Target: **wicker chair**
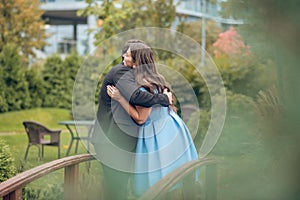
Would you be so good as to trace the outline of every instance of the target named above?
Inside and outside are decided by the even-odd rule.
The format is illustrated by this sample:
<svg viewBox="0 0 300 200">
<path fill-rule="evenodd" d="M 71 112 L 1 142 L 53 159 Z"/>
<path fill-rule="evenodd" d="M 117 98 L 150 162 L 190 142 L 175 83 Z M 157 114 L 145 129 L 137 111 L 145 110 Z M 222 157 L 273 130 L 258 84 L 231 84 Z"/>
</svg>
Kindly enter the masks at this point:
<svg viewBox="0 0 300 200">
<path fill-rule="evenodd" d="M 24 160 L 26 160 L 28 153 L 29 149 L 32 145 L 36 145 L 38 148 L 38 159 L 40 159 L 41 158 L 40 153 L 40 147 L 42 147 L 42 159 L 44 156 L 44 146 L 51 146 L 58 147 L 58 158 L 60 158 L 60 136 L 61 130 L 51 130 L 39 123 L 34 121 L 24 121 L 23 124 L 25 128 L 28 138 L 28 143 L 27 148 L 25 154 Z M 45 140 L 43 136 L 48 135 L 50 136 L 50 140 Z"/>
</svg>

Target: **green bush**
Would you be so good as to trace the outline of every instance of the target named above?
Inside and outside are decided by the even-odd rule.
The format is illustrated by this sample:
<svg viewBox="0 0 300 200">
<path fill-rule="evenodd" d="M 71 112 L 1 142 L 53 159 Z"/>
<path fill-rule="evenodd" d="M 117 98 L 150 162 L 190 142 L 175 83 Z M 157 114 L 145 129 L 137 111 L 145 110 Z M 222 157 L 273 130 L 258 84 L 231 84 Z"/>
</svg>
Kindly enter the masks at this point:
<svg viewBox="0 0 300 200">
<path fill-rule="evenodd" d="M 65 79 L 67 78 L 63 68 L 62 63 L 63 62 L 59 55 L 54 55 L 52 56 L 47 58 L 42 72 L 43 80 L 44 80 L 47 97 L 43 103 L 43 107 L 56 107 L 54 106 L 61 108 L 70 107 L 70 100 L 66 102 L 66 98 L 67 100 L 69 96 L 67 89 L 66 91 L 66 84 Z"/>
<path fill-rule="evenodd" d="M 9 147 L 5 142 L 4 140 L 0 139 L 0 182 L 2 182 L 16 175 L 16 169 L 14 165 L 13 164 L 14 160 L 10 151 Z"/>
<path fill-rule="evenodd" d="M 30 68 L 24 65 L 22 61 L 24 59 L 19 53 L 17 46 L 9 44 L 9 45 L 3 47 L 0 53 L 0 113 L 4 112 L 21 110 L 30 108 L 45 107 L 65 108 L 70 109 L 72 105 L 72 92 L 77 72 L 82 62 L 82 57 L 75 53 L 70 54 L 63 60 L 60 55 L 53 55 L 47 58 L 43 66 L 34 66 Z"/>
<path fill-rule="evenodd" d="M 27 70 L 25 74 L 26 80 L 28 83 L 28 88 L 30 95 L 31 102 L 30 103 L 30 108 L 32 108 L 41 107 L 43 102 L 46 97 L 46 95 L 45 86 L 43 81 L 39 74 L 38 70 L 34 68 L 30 68 L 32 69 Z"/>
<path fill-rule="evenodd" d="M 253 150 L 259 142 L 258 137 L 257 130 L 253 130 L 255 122 L 256 124 L 254 103 L 252 98 L 246 96 L 241 94 L 237 94 L 227 91 L 227 110 L 225 119 L 225 123 L 221 134 L 219 139 L 213 149 L 212 154 L 220 156 L 239 156 L 249 152 Z M 197 133 L 193 140 L 198 151 L 201 148 L 209 126 L 211 121 L 211 115 L 209 111 L 202 110 L 195 112 L 191 115 L 190 119 L 187 123 L 188 129 L 189 127 L 191 133 Z M 197 122 L 196 118 L 200 116 L 199 123 L 194 123 Z"/>
<path fill-rule="evenodd" d="M 252 98 L 246 96 L 241 94 L 237 94 L 227 91 L 227 111 L 226 115 L 225 122 L 221 135 L 212 153 L 218 155 L 225 156 L 239 156 L 249 152 L 249 151 L 253 151 L 258 142 L 257 133 L 257 129 L 254 129 L 256 123 L 254 103 Z"/>
<path fill-rule="evenodd" d="M 187 123 L 187 125 L 189 129 L 191 134 L 197 133 L 196 134 L 193 139 L 196 148 L 199 152 L 199 150 L 202 144 L 208 128 L 210 121 L 210 112 L 204 110 L 200 110 L 192 113 L 190 118 Z M 200 115 L 199 124 L 195 123 L 196 122 L 199 120 L 195 119 L 199 117 Z"/>
<path fill-rule="evenodd" d="M 30 107 L 30 97 L 28 89 L 28 84 L 25 78 L 25 70 L 23 65 L 22 67 L 22 58 L 19 54 L 19 48 L 14 44 L 8 44 L 2 48 L 2 50 L 0 53 L 0 66 L 1 70 L 0 75 L 0 87 L 1 91 L 0 95 L 0 112 L 4 112 L 9 111 L 25 109 Z"/>
<path fill-rule="evenodd" d="M 46 200 L 63 199 L 64 194 L 63 189 L 64 188 L 63 185 L 54 185 L 50 184 L 45 187 L 41 189 L 37 188 L 39 189 L 32 188 L 28 186 L 25 186 L 22 191 L 23 200 L 41 200 L 39 199 Z"/>
<path fill-rule="evenodd" d="M 45 63 L 44 68 L 42 71 L 43 80 L 44 80 L 47 97 L 43 103 L 43 107 L 71 108 L 72 104 L 72 94 L 75 78 L 78 70 L 81 64 L 81 57 L 76 53 L 71 54 L 63 60 L 59 55 L 55 55 L 48 57 Z"/>
<path fill-rule="evenodd" d="M 100 60 L 94 57 L 88 56 L 84 60 L 83 64 L 80 68 L 79 74 L 76 78 L 76 86 L 74 85 L 72 97 L 73 97 L 73 102 L 72 115 L 77 119 L 91 119 L 91 120 L 95 118 L 93 109 L 92 109 L 95 105 L 95 99 L 97 102 L 99 98 L 100 88 L 102 83 L 100 79 L 100 75 L 105 75 L 100 73 L 106 70 Z M 75 76 L 74 79 L 75 81 Z"/>
</svg>

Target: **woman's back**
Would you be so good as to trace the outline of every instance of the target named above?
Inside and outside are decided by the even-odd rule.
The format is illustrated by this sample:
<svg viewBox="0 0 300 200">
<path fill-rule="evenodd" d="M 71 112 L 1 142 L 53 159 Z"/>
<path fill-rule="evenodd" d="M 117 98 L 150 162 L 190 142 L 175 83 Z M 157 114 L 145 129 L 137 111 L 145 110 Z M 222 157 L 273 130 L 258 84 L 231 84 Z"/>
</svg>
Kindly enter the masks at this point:
<svg viewBox="0 0 300 200">
<path fill-rule="evenodd" d="M 169 108 L 160 106 L 154 106 L 146 122 L 139 128 L 139 136 L 137 144 L 136 152 L 135 167 L 136 173 L 134 181 L 136 195 L 141 195 L 149 188 L 166 175 L 185 163 L 189 161 L 198 159 L 198 155 L 189 132 L 186 126 L 182 120 L 173 110 L 169 110 Z"/>
</svg>

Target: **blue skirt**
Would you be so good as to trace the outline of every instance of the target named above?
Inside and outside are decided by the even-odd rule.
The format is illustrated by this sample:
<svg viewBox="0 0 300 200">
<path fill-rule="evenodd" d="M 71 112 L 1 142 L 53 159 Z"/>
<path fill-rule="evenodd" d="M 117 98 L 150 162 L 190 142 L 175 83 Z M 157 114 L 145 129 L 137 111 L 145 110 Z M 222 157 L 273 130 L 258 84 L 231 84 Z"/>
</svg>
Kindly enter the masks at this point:
<svg viewBox="0 0 300 200">
<path fill-rule="evenodd" d="M 148 189 L 165 176 L 182 165 L 190 161 L 198 159 L 198 155 L 190 134 L 185 124 L 179 116 L 174 111 L 169 111 L 167 107 L 155 106 L 152 110 L 151 114 L 143 126 L 140 127 L 136 151 L 135 166 L 135 173 L 133 182 L 134 186 L 133 188 L 135 195 L 140 196 Z"/>
</svg>

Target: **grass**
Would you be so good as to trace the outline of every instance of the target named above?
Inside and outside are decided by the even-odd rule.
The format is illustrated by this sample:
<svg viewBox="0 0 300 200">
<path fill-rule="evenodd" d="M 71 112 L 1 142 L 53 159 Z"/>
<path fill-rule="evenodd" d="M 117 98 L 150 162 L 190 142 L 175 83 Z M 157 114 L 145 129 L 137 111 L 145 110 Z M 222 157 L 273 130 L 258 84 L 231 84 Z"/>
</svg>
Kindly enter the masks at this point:
<svg viewBox="0 0 300 200">
<path fill-rule="evenodd" d="M 26 161 L 23 160 L 28 140 L 24 128 L 22 125 L 22 121 L 27 120 L 34 120 L 42 123 L 53 129 L 63 129 L 61 136 L 61 157 L 65 156 L 71 138 L 69 133 L 64 126 L 58 124 L 58 121 L 71 119 L 70 113 L 68 110 L 52 108 L 39 108 L 36 109 L 0 114 L 0 138 L 5 140 L 9 147 L 15 159 L 15 165 L 19 170 L 23 171 L 57 159 L 57 148 L 53 147 L 45 147 L 45 151 L 44 158 L 40 162 L 37 158 L 38 152 L 36 147 L 31 147 Z M 80 180 L 80 192 L 86 196 L 78 199 L 99 199 L 99 192 L 101 196 L 101 185 L 100 181 L 102 177 L 101 165 L 96 161 L 92 161 L 91 172 L 87 173 L 85 169 L 86 163 L 82 163 L 80 166 L 80 172 L 79 176 Z M 218 183 L 218 193 L 224 199 L 235 199 L 231 195 L 236 193 L 235 186 L 241 184 L 233 184 L 236 183 L 240 183 L 239 176 L 235 175 L 236 169 L 232 166 L 227 165 L 218 168 L 218 174 L 220 183 Z M 43 191 L 42 194 L 46 190 L 52 194 L 61 194 L 63 191 L 63 184 L 64 170 L 61 169 L 42 177 L 28 185 L 31 189 Z M 235 157 L 230 158 L 226 157 L 227 162 L 229 158 L 231 164 L 240 167 L 243 160 Z M 81 142 L 79 145 L 78 154 L 87 152 L 85 147 Z M 52 197 L 46 198 L 41 197 L 28 199 L 62 199 L 59 197 L 50 196 Z M 70 155 L 74 155 L 74 145 Z M 89 198 L 93 195 L 98 198 Z"/>
<path fill-rule="evenodd" d="M 0 138 L 6 141 L 9 146 L 12 153 L 15 159 L 15 165 L 19 170 L 24 171 L 54 160 L 57 159 L 57 148 L 55 147 L 45 146 L 44 158 L 38 161 L 38 148 L 34 146 L 30 147 L 27 159 L 25 162 L 24 157 L 27 144 L 27 134 L 20 134 L 4 135 L 0 136 Z M 53 192 L 62 193 L 63 189 L 64 173 L 64 169 L 60 169 L 42 177 L 34 181 L 27 185 L 31 189 L 35 191 L 40 191 L 40 196 L 36 199 L 40 199 L 46 190 L 49 193 Z M 88 191 L 93 193 L 93 194 L 101 192 L 94 187 L 99 187 L 101 172 L 101 165 L 99 165 L 98 161 L 93 161 L 90 169 L 91 173 L 87 173 L 87 163 L 80 163 L 80 172 L 79 176 L 80 180 L 80 187 L 84 188 L 88 185 L 89 189 Z M 61 157 L 65 157 L 69 143 L 71 138 L 69 132 L 63 132 L 61 135 Z M 85 146 L 80 141 L 77 155 L 78 154 L 87 153 Z M 71 150 L 70 155 L 75 155 L 75 146 L 73 142 L 73 146 Z M 93 181 L 97 181 L 96 183 L 92 184 Z M 56 199 L 53 195 L 51 198 Z"/>
<path fill-rule="evenodd" d="M 71 119 L 70 111 L 65 109 L 53 108 L 36 108 L 34 109 L 26 110 L 10 112 L 0 114 L 0 132 L 19 133 L 25 132 L 22 123 L 25 120 L 30 120 L 37 121 L 51 128 L 57 129 L 58 128 L 63 128 L 58 123 L 58 121 L 67 120 Z"/>
<path fill-rule="evenodd" d="M 25 169 L 29 169 L 33 167 L 44 163 L 49 162 L 58 158 L 57 151 L 57 147 L 45 146 L 44 153 L 44 158 L 39 161 L 38 158 L 38 149 L 35 145 L 30 147 L 26 162 L 24 161 L 24 157 L 26 149 L 28 142 L 27 135 L 24 133 L 17 133 L 19 134 L 5 135 L 0 136 L 9 146 L 12 153 L 14 155 L 15 161 L 16 166 L 18 167 L 21 165 L 25 165 Z M 61 157 L 65 157 L 69 143 L 71 138 L 69 133 L 67 132 L 62 132 L 61 137 Z M 86 153 L 86 150 L 84 145 L 80 142 L 79 145 L 78 153 Z M 74 155 L 74 153 L 75 147 L 74 142 L 71 150 L 70 155 Z"/>
<path fill-rule="evenodd" d="M 58 121 L 65 120 L 70 120 L 71 118 L 68 110 L 52 108 L 39 108 L 36 109 L 0 114 L 0 138 L 6 141 L 15 159 L 15 165 L 20 171 L 24 171 L 51 161 L 57 159 L 57 148 L 45 146 L 45 152 L 43 160 L 38 160 L 38 149 L 34 146 L 31 147 L 26 161 L 24 161 L 25 150 L 28 143 L 28 139 L 21 121 L 28 120 L 35 120 L 45 125 L 50 128 L 57 129 L 64 129 L 61 135 L 61 157 L 65 156 L 71 138 L 69 133 L 64 126 L 58 124 Z M 79 184 L 80 186 L 79 190 L 83 197 L 78 199 L 101 199 L 101 185 L 102 171 L 101 166 L 96 160 L 91 162 L 90 174 L 86 172 L 86 163 L 80 163 L 80 172 L 79 176 L 80 180 Z M 27 185 L 29 188 L 34 190 L 33 194 L 42 193 L 39 197 L 30 197 L 29 199 L 61 199 L 61 196 L 51 196 L 55 194 L 60 195 L 63 191 L 63 184 L 64 170 L 61 169 L 44 176 Z M 86 148 L 81 142 L 79 145 L 78 153 L 86 153 Z M 70 155 L 74 155 L 74 151 L 75 147 L 73 147 Z M 43 195 L 48 195 L 50 192 L 50 197 L 44 198 Z M 49 193 L 44 194 L 45 190 Z"/>
<path fill-rule="evenodd" d="M 18 167 L 22 166 L 25 169 L 29 169 L 35 166 L 57 159 L 57 148 L 55 147 L 45 146 L 45 150 L 44 159 L 38 162 L 38 148 L 35 146 L 30 147 L 28 156 L 26 162 L 23 160 L 28 142 L 27 136 L 24 128 L 22 124 L 23 120 L 31 120 L 39 122 L 51 129 L 62 129 L 61 138 L 61 157 L 64 157 L 65 155 L 71 140 L 71 137 L 69 132 L 65 126 L 58 124 L 59 121 L 71 119 L 70 111 L 65 109 L 51 108 L 37 108 L 35 109 L 25 110 L 21 111 L 11 112 L 0 114 L 0 138 L 4 139 L 9 146 L 14 156 L 16 166 Z M 79 146 L 78 153 L 85 153 L 87 152 L 84 144 L 79 141 Z M 75 142 L 74 142 L 71 150 L 70 155 L 74 155 L 75 146 Z"/>
<path fill-rule="evenodd" d="M 37 121 L 45 125 L 51 129 L 62 129 L 61 138 L 61 158 L 66 156 L 66 154 L 71 138 L 70 134 L 64 126 L 58 124 L 59 121 L 71 119 L 70 111 L 65 109 L 49 108 L 38 108 L 36 109 L 26 110 L 14 112 L 11 112 L 0 114 L 0 138 L 3 139 L 10 148 L 10 150 L 13 155 L 15 162 L 14 164 L 18 171 L 24 171 L 51 161 L 57 159 L 57 147 L 45 146 L 44 153 L 44 158 L 38 161 L 38 148 L 35 146 L 30 147 L 26 162 L 24 157 L 28 141 L 22 122 L 25 120 L 32 120 Z M 32 189 L 36 191 L 44 191 L 40 193 L 43 195 L 45 188 L 54 194 L 64 190 L 62 189 L 64 173 L 64 169 L 61 169 L 42 177 L 28 185 Z M 101 165 L 100 165 L 94 161 L 92 162 L 96 164 L 91 165 L 91 174 L 93 174 L 92 178 L 89 174 L 85 173 L 85 163 L 80 164 L 80 177 L 82 186 L 90 185 L 89 180 L 91 179 L 99 179 L 99 175 L 101 174 Z M 79 142 L 78 154 L 87 152 L 85 145 L 81 142 Z M 75 155 L 75 142 L 74 142 L 71 150 L 70 155 Z M 95 189 L 95 191 L 99 193 L 99 188 Z M 94 184 L 93 188 L 97 187 L 99 186 Z M 57 199 L 54 195 L 52 199 Z M 42 198 L 40 197 L 36 199 Z"/>
<path fill-rule="evenodd" d="M 10 148 L 14 156 L 15 160 L 16 167 L 21 167 L 25 169 L 28 169 L 41 164 L 57 159 L 57 148 L 45 146 L 45 152 L 44 159 L 39 162 L 37 158 L 38 152 L 38 148 L 34 146 L 30 147 L 26 163 L 23 159 L 28 142 L 27 136 L 24 127 L 21 123 L 25 120 L 31 120 L 39 122 L 51 129 L 63 129 L 61 136 L 61 156 L 63 157 L 65 154 L 71 138 L 69 133 L 64 126 L 58 124 L 59 121 L 64 120 L 70 120 L 71 118 L 70 111 L 66 109 L 52 108 L 36 108 L 34 109 L 10 112 L 0 114 L 0 137 L 6 141 Z M 80 145 L 79 153 L 83 150 L 84 146 Z"/>
</svg>

